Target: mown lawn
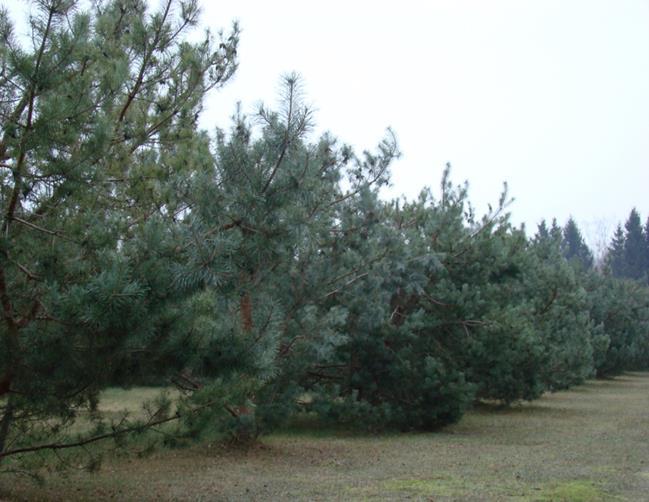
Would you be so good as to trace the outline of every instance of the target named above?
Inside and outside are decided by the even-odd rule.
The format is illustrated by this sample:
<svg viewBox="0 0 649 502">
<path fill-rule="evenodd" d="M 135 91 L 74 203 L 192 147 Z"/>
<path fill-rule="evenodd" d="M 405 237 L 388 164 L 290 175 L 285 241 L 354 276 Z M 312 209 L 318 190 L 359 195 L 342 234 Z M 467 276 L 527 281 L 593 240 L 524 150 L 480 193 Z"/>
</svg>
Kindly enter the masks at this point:
<svg viewBox="0 0 649 502">
<path fill-rule="evenodd" d="M 48 474 L 46 485 L 41 487 L 8 475 L 0 476 L 0 498 L 11 500 L 411 500 L 473 500 L 570 501 L 649 500 L 649 373 L 633 373 L 612 380 L 594 381 L 570 391 L 548 395 L 540 400 L 505 410 L 484 406 L 472 411 L 458 424 L 438 433 L 367 436 L 338 433 L 284 433 L 267 437 L 258 445 L 246 451 L 233 450 L 213 445 L 205 445 L 184 450 L 162 450 L 146 458 L 108 458 L 97 474 L 75 471 Z M 135 390 L 127 397 L 118 392 L 107 395 L 104 406 L 114 410 L 120 400 L 125 399 L 134 407 L 134 393 L 148 394 L 146 390 Z"/>
</svg>

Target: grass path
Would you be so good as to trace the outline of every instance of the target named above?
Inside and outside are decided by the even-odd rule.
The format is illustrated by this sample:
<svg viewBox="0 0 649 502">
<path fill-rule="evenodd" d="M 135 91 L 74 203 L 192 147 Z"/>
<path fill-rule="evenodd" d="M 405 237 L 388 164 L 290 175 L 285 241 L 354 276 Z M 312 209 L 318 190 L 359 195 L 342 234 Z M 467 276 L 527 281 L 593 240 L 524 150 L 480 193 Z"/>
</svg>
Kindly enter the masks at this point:
<svg viewBox="0 0 649 502">
<path fill-rule="evenodd" d="M 114 459 L 106 462 L 98 475 L 74 473 L 51 475 L 46 486 L 41 488 L 0 477 L 4 496 L 11 500 L 429 500 L 622 501 L 649 501 L 649 373 L 633 373 L 611 380 L 590 382 L 573 390 L 549 395 L 537 401 L 505 410 L 482 407 L 467 414 L 461 422 L 438 433 L 359 436 L 319 433 L 274 435 L 263 440 L 262 444 L 246 452 L 226 450 L 204 446 L 186 450 L 161 451 L 145 459 Z"/>
</svg>

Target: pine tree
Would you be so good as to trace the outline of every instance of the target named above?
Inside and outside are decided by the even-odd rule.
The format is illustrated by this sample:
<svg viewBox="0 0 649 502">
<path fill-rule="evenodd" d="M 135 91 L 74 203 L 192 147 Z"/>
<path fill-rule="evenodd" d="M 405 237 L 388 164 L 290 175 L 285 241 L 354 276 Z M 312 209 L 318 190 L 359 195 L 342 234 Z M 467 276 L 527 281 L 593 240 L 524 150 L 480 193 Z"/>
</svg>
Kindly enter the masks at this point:
<svg viewBox="0 0 649 502">
<path fill-rule="evenodd" d="M 144 0 L 98 2 L 86 13 L 70 0 L 38 0 L 31 49 L 18 47 L 5 12 L 0 17 L 0 48 L 3 58 L 0 107 L 0 198 L 2 229 L 0 245 L 0 458 L 53 445 L 65 448 L 174 420 L 177 435 L 194 439 L 225 431 L 239 439 L 250 439 L 306 408 L 326 417 L 372 428 L 432 429 L 457 420 L 474 399 L 497 399 L 505 404 L 576 384 L 596 371 L 600 376 L 649 365 L 649 292 L 637 282 L 592 273 L 592 257 L 572 217 L 565 228 L 543 222 L 532 240 L 508 221 L 506 189 L 496 207 L 480 219 L 470 205 L 467 185 L 453 186 L 445 170 L 439 200 L 426 188 L 414 202 L 382 201 L 378 192 L 389 180 L 389 165 L 399 153 L 392 133 L 373 151 L 360 156 L 328 134 L 310 144 L 311 111 L 302 102 L 298 77 L 287 75 L 279 111 L 263 107 L 253 119 L 236 112 L 231 129 L 210 137 L 196 127 L 204 93 L 226 82 L 236 67 L 237 29 L 220 40 L 189 44 L 181 36 L 197 19 L 196 1 L 167 0 L 160 11 L 149 15 Z M 143 421 L 128 427 L 99 421 L 95 430 L 66 443 L 62 434 L 80 412 L 96 410 L 99 391 L 107 385 L 172 381 L 184 391 L 173 417 L 165 400 Z M 619 226 L 608 257 L 614 275 L 628 276 L 648 253 L 637 212 L 624 231 Z"/>
<path fill-rule="evenodd" d="M 177 360 L 166 366 L 168 372 L 187 367 L 203 386 L 189 401 L 218 401 L 228 388 L 241 388 L 242 394 L 231 393 L 227 405 L 231 419 L 224 422 L 222 410 L 215 406 L 211 419 L 201 421 L 220 424 L 236 433 L 238 439 L 252 438 L 285 420 L 295 409 L 297 401 L 324 360 L 344 338 L 340 330 L 350 307 L 334 302 L 357 283 L 366 284 L 371 266 L 384 248 L 369 237 L 370 229 L 381 221 L 377 190 L 387 182 L 389 164 L 398 152 L 393 136 L 389 133 L 376 152 L 357 157 L 348 146 L 340 145 L 328 134 L 312 145 L 305 140 L 310 127 L 311 111 L 302 102 L 299 77 L 290 74 L 284 78 L 282 101 L 278 112 L 262 106 L 254 120 L 237 113 L 230 132 L 218 131 L 214 146 L 214 168 L 195 178 L 190 198 L 192 211 L 178 228 L 182 240 L 198 244 L 186 246 L 178 253 L 176 275 L 180 289 L 194 291 L 189 300 L 207 304 L 198 323 L 193 315 L 183 316 L 182 329 L 174 330 L 167 352 Z M 200 425 L 192 432 L 201 435 Z M 236 385 L 246 380 L 247 388 Z M 358 301 L 364 305 L 367 300 L 362 296 Z M 345 188 L 339 182 L 346 179 Z"/>
<path fill-rule="evenodd" d="M 604 341 L 595 359 L 597 376 L 608 376 L 618 374 L 626 370 L 646 369 L 649 364 L 649 290 L 634 280 L 612 278 L 592 275 L 588 278 L 587 287 L 591 301 L 591 317 L 600 337 Z"/>
<path fill-rule="evenodd" d="M 130 353 L 155 351 L 159 343 L 151 314 L 168 300 L 173 283 L 165 265 L 177 245 L 168 224 L 186 215 L 188 181 L 212 165 L 208 138 L 195 127 L 205 93 L 227 81 L 236 68 L 237 28 L 219 40 L 207 34 L 205 40 L 190 44 L 183 36 L 198 20 L 197 2 L 168 0 L 157 13 L 147 13 L 147 3 L 141 0 L 96 2 L 86 11 L 74 0 L 34 0 L 34 16 L 31 20 L 31 46 L 22 46 L 14 36 L 7 11 L 0 12 L 0 52 L 2 56 L 0 156 L 3 165 L 0 180 L 2 243 L 0 254 L 0 290 L 2 323 L 0 334 L 0 459 L 44 436 L 53 441 L 82 407 L 94 408 L 99 390 L 110 381 Z M 133 254 L 149 238 L 148 256 Z"/>
<path fill-rule="evenodd" d="M 547 232 L 544 225 L 540 225 L 537 233 L 532 239 L 530 249 L 531 258 L 525 270 L 525 291 L 533 305 L 533 326 L 539 335 L 543 349 L 543 360 L 540 370 L 545 389 L 556 390 L 580 383 L 594 373 L 593 348 L 600 340 L 593 341 L 592 326 L 586 292 L 581 283 L 582 274 L 577 272 L 563 257 L 563 237 L 561 231 Z"/>
<path fill-rule="evenodd" d="M 526 248 L 525 234 L 510 227 L 505 210 L 507 200 L 505 191 L 498 206 L 484 218 L 478 218 L 468 202 L 466 186 L 453 187 L 447 171 L 443 179 L 441 199 L 435 200 L 426 189 L 417 201 L 403 205 L 393 217 L 404 250 L 394 256 L 383 280 L 388 289 L 389 306 L 383 316 L 372 316 L 373 330 L 360 326 L 360 335 L 368 339 L 360 354 L 369 352 L 371 357 L 355 357 L 358 377 L 356 385 L 362 382 L 363 409 L 374 417 L 384 416 L 386 421 L 400 427 L 433 428 L 458 419 L 467 405 L 475 396 L 510 402 L 519 399 L 533 399 L 544 390 L 539 377 L 540 345 L 525 313 L 527 303 L 521 290 Z M 383 317 L 383 326 L 375 323 Z M 386 394 L 383 384 L 392 390 Z M 426 355 L 425 365 L 420 357 Z"/>
</svg>

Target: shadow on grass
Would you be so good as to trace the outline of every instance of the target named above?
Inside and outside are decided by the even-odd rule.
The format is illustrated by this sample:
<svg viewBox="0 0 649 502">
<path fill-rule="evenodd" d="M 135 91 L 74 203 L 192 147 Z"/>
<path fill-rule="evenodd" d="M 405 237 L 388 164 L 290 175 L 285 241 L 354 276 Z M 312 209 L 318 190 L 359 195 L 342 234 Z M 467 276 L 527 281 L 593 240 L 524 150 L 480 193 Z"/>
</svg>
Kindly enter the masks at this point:
<svg viewBox="0 0 649 502">
<path fill-rule="evenodd" d="M 533 402 L 514 403 L 510 405 L 505 405 L 497 403 L 481 401 L 475 404 L 472 409 L 472 413 L 483 416 L 487 415 L 506 416 L 510 415 L 519 417 L 528 415 L 533 416 L 544 416 L 549 417 L 553 416 L 567 418 L 579 415 L 580 411 L 567 407 L 549 406 Z"/>
<path fill-rule="evenodd" d="M 273 431 L 272 435 L 320 438 L 334 437 L 337 438 L 352 438 L 357 437 L 362 438 L 375 437 L 379 436 L 384 437 L 392 436 L 401 434 L 405 431 L 394 429 L 387 429 L 373 430 L 355 425 L 346 423 L 337 423 L 319 418 L 315 413 L 300 413 L 291 419 L 287 424 L 280 428 Z"/>
</svg>

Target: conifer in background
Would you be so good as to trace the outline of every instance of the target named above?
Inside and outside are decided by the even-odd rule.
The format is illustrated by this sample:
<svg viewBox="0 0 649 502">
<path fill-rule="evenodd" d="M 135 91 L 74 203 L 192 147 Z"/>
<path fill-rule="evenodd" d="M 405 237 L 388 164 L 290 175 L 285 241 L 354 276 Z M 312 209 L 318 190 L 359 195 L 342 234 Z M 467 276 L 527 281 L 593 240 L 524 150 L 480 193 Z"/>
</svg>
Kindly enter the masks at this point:
<svg viewBox="0 0 649 502">
<path fill-rule="evenodd" d="M 606 260 L 606 264 L 613 276 L 618 278 L 625 277 L 625 236 L 621 225 L 618 224 L 607 251 Z"/>
<path fill-rule="evenodd" d="M 646 237 L 643 231 L 639 214 L 634 207 L 630 213 L 628 218 L 624 225 L 625 231 L 625 236 L 623 252 L 624 276 L 632 279 L 639 280 L 644 279 L 647 273 L 647 268 L 649 264 L 646 245 Z"/>
<path fill-rule="evenodd" d="M 629 215 L 623 229 L 621 225 L 617 227 L 608 249 L 606 262 L 613 276 L 621 278 L 627 278 L 646 282 L 649 276 L 649 238 L 647 234 L 649 227 L 649 222 L 642 228 L 639 212 L 634 208 Z"/>
<path fill-rule="evenodd" d="M 647 280 L 649 283 L 649 216 L 643 229 L 644 241 L 644 252 L 646 269 L 645 271 L 647 276 Z"/>
<path fill-rule="evenodd" d="M 591 269 L 593 265 L 593 257 L 592 253 L 586 244 L 580 231 L 574 219 L 570 216 L 563 230 L 563 240 L 562 247 L 563 253 L 567 260 L 572 261 L 580 266 L 585 270 Z"/>
</svg>

